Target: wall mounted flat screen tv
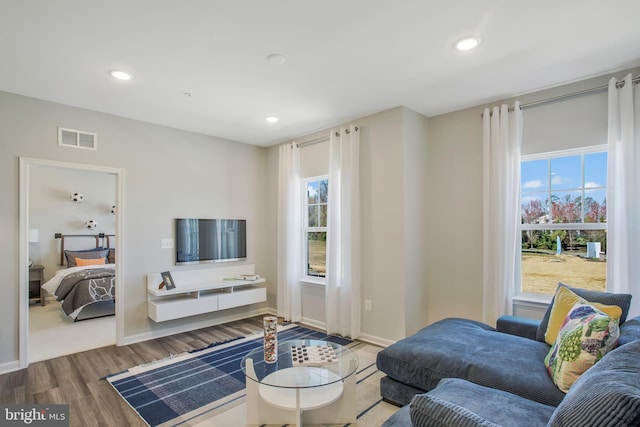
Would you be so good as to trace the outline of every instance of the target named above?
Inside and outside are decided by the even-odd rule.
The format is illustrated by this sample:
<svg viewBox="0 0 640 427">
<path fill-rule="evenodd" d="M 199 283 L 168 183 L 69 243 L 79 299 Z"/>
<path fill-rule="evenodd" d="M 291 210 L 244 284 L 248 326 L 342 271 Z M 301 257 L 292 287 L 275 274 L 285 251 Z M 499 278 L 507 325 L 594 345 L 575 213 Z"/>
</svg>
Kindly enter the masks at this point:
<svg viewBox="0 0 640 427">
<path fill-rule="evenodd" d="M 176 264 L 192 264 L 242 260 L 246 258 L 246 220 L 238 219 L 206 219 L 180 218 L 175 220 L 176 226 Z"/>
</svg>

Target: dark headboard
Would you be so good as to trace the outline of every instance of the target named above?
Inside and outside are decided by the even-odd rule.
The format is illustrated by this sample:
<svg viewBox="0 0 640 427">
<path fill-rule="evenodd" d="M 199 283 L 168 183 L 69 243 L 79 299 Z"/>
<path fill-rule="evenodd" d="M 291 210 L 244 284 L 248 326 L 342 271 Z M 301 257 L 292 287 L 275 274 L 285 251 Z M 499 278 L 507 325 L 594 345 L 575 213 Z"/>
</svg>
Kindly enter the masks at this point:
<svg viewBox="0 0 640 427">
<path fill-rule="evenodd" d="M 80 238 L 93 239 L 96 248 L 102 246 L 106 248 L 110 248 L 111 246 L 110 238 L 115 238 L 114 234 L 109 235 L 104 233 L 92 234 L 69 234 L 55 233 L 54 238 L 56 239 L 60 239 L 61 243 L 60 250 L 60 266 L 64 265 L 65 255 L 65 238 Z"/>
</svg>

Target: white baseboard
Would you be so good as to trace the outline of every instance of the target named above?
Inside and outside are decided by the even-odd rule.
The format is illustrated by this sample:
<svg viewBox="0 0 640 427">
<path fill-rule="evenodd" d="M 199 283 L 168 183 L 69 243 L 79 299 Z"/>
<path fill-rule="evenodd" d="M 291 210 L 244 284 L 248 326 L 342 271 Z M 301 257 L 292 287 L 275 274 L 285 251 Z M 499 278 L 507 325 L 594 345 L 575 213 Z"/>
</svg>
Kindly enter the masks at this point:
<svg viewBox="0 0 640 427">
<path fill-rule="evenodd" d="M 16 371 L 22 369 L 20 366 L 19 360 L 14 360 L 16 361 L 7 362 L 0 364 L 0 374 L 4 374 Z"/>
<path fill-rule="evenodd" d="M 395 341 L 383 338 L 368 334 L 361 334 L 358 340 L 382 347 L 387 347 L 390 345 L 395 343 Z M 309 326 L 319 330 L 326 331 L 326 323 L 314 319 L 303 317 L 300 323 L 304 326 Z"/>
<path fill-rule="evenodd" d="M 383 347 L 387 347 L 390 345 L 395 343 L 396 341 L 391 340 L 383 338 L 368 334 L 361 334 L 358 340 L 362 341 L 379 346 Z"/>
<path fill-rule="evenodd" d="M 302 318 L 300 323 L 309 326 L 313 328 L 326 331 L 326 324 L 325 322 L 321 322 L 314 319 L 303 317 Z"/>
<path fill-rule="evenodd" d="M 270 315 L 276 312 L 272 309 L 267 307 L 265 308 L 255 309 L 248 312 L 220 317 L 214 319 L 192 323 L 178 327 L 164 329 L 160 331 L 152 331 L 140 334 L 129 336 L 125 336 L 122 345 L 128 345 L 176 334 L 230 322 L 244 319 L 249 317 L 261 315 Z"/>
</svg>

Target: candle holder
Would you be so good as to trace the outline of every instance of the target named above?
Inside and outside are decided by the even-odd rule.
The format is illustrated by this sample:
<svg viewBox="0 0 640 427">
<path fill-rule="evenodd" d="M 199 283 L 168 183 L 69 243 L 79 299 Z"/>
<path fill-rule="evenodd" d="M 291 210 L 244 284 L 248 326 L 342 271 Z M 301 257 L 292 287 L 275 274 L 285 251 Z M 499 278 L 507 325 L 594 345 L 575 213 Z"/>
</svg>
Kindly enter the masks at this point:
<svg viewBox="0 0 640 427">
<path fill-rule="evenodd" d="M 268 316 L 263 318 L 264 336 L 264 361 L 267 363 L 275 363 L 278 357 L 277 346 L 277 317 L 273 316 Z"/>
</svg>

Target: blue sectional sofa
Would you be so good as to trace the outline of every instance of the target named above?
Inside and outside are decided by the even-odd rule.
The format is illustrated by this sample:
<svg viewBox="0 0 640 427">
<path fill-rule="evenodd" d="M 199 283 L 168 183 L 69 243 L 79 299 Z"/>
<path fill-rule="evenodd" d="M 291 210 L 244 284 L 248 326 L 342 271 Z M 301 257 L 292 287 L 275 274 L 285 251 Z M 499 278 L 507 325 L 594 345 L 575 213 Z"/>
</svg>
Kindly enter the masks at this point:
<svg viewBox="0 0 640 427">
<path fill-rule="evenodd" d="M 640 425 L 640 316 L 626 321 L 631 296 L 568 288 L 587 301 L 619 306 L 621 310 L 619 346 L 608 353 L 574 383 L 567 394 L 560 391 L 551 378 L 543 362 L 550 348 L 544 340 L 553 300 L 542 321 L 508 316 L 500 317 L 496 328 L 472 320 L 451 318 L 437 322 L 379 352 L 377 358 L 378 369 L 387 374 L 380 383 L 382 398 L 403 407 L 385 422 L 384 427 L 465 426 L 535 426 Z"/>
</svg>

